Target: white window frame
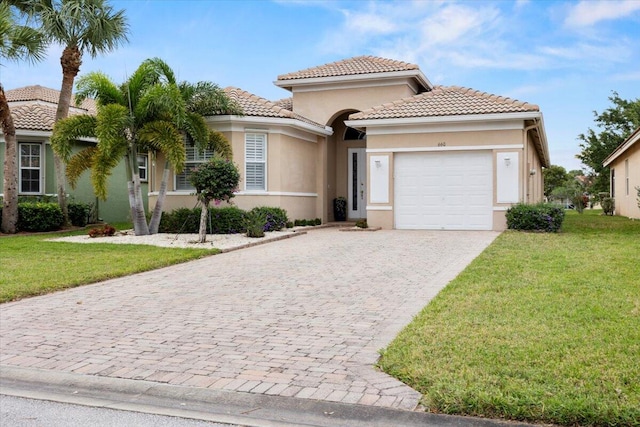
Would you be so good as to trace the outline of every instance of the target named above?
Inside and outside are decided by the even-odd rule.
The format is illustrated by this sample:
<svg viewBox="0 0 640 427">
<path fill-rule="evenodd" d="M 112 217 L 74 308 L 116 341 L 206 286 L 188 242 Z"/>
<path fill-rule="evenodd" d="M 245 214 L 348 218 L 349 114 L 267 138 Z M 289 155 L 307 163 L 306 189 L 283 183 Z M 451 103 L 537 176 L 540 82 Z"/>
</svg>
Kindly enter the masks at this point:
<svg viewBox="0 0 640 427">
<path fill-rule="evenodd" d="M 139 175 L 141 183 L 142 182 L 148 182 L 148 155 L 146 154 L 139 154 L 137 157 Z"/>
<path fill-rule="evenodd" d="M 18 143 L 18 156 L 19 190 L 19 194 L 43 194 L 43 178 L 44 174 L 43 165 L 43 145 L 40 143 L 32 143 L 27 142 L 23 143 Z M 23 180 L 22 176 L 25 170 L 39 170 L 38 185 L 38 191 L 35 192 L 31 191 L 23 191 Z M 29 165 L 27 166 L 23 165 L 22 146 L 38 146 L 38 166 L 36 167 Z M 30 153 L 29 158 L 33 157 Z"/>
<path fill-rule="evenodd" d="M 211 149 L 206 149 L 201 154 L 196 146 L 192 145 L 185 141 L 186 158 L 183 171 L 179 174 L 174 174 L 174 189 L 178 192 L 194 192 L 195 188 L 189 182 L 189 175 L 190 171 L 199 165 L 206 162 L 214 157 L 214 151 Z"/>
<path fill-rule="evenodd" d="M 266 133 L 248 132 L 245 135 L 245 160 L 244 187 L 246 192 L 266 192 L 268 187 L 267 184 L 267 147 L 268 145 Z M 262 165 L 262 186 L 255 185 L 256 178 L 249 176 L 249 165 Z M 256 148 L 251 149 L 250 144 L 262 144 L 260 156 L 258 156 L 256 152 Z"/>
</svg>

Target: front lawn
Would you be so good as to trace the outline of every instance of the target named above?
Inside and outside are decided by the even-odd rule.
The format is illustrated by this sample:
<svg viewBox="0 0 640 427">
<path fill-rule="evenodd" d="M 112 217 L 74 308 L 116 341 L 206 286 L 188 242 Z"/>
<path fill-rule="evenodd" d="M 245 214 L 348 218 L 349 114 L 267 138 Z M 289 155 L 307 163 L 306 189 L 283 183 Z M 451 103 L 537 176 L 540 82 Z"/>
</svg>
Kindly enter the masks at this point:
<svg viewBox="0 0 640 427">
<path fill-rule="evenodd" d="M 619 217 L 601 216 L 599 211 L 586 210 L 584 215 L 568 212 L 561 234 L 546 234 L 506 231 L 429 304 L 382 353 L 380 368 L 424 394 L 423 404 L 430 412 L 468 415 L 568 425 L 640 426 L 640 222 Z"/>
<path fill-rule="evenodd" d="M 218 250 L 169 248 L 164 248 L 145 245 L 130 245 L 99 243 L 93 244 L 58 242 L 49 242 L 45 240 L 73 233 L 51 235 L 45 234 L 27 236 L 21 235 L 0 237 L 0 302 L 4 302 L 95 282 L 158 268 L 215 254 Z"/>
</svg>

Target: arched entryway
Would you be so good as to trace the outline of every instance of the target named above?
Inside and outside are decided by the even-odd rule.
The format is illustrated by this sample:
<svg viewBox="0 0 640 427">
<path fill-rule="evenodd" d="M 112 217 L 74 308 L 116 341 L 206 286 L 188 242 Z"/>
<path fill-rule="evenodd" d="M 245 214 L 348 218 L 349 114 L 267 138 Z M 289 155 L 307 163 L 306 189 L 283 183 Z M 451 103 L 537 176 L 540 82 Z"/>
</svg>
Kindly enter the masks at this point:
<svg viewBox="0 0 640 427">
<path fill-rule="evenodd" d="M 338 197 L 343 197 L 347 199 L 347 220 L 366 219 L 367 189 L 366 148 L 366 133 L 357 129 L 347 127 L 344 123 L 352 113 L 358 110 L 347 110 L 336 114 L 333 119 L 328 125 L 334 130 L 333 135 L 328 139 L 327 150 L 327 186 L 328 192 L 327 197 L 329 217 L 333 220 L 333 200 Z"/>
</svg>

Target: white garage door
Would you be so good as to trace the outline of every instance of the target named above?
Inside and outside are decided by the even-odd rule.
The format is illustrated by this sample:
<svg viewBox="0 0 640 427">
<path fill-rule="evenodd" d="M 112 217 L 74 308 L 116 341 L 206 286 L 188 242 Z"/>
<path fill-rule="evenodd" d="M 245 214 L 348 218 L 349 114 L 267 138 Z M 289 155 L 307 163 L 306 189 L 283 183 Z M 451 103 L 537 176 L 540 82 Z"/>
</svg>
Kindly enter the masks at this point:
<svg viewBox="0 0 640 427">
<path fill-rule="evenodd" d="M 485 230 L 492 229 L 493 186 L 492 181 L 492 152 L 478 151 L 479 152 L 398 153 L 394 156 L 395 182 L 394 186 L 395 202 L 395 227 L 399 229 Z"/>
</svg>

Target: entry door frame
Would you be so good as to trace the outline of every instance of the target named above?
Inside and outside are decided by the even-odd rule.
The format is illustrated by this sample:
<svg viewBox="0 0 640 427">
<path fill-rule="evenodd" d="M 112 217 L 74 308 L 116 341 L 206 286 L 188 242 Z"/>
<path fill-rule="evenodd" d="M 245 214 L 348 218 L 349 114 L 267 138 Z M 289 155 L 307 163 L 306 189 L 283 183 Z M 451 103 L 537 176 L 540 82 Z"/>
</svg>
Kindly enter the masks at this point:
<svg viewBox="0 0 640 427">
<path fill-rule="evenodd" d="M 348 204 L 348 211 L 347 216 L 351 219 L 366 219 L 367 189 L 367 181 L 366 148 L 349 148 L 347 161 L 348 165 L 348 176 L 347 174 L 348 188 L 347 198 Z"/>
</svg>

